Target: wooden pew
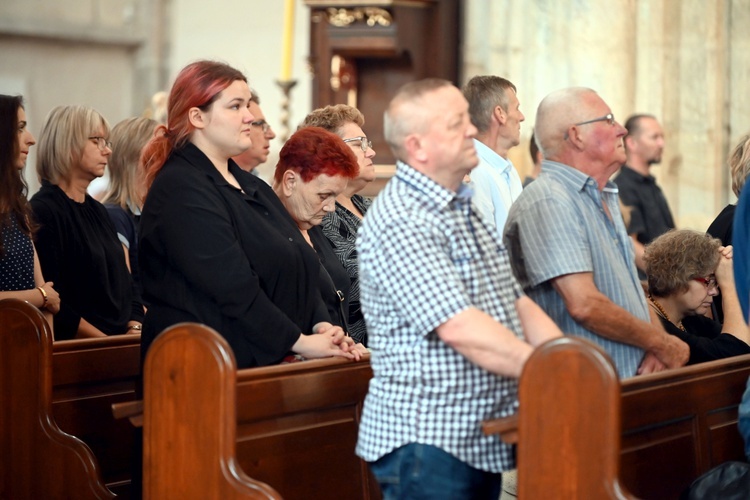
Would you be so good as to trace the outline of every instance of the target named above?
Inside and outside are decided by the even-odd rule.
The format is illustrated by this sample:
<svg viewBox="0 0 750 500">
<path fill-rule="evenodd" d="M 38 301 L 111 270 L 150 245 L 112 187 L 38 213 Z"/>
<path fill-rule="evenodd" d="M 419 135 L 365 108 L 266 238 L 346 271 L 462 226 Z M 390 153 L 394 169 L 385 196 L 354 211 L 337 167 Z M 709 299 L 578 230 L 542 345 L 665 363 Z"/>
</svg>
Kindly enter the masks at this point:
<svg viewBox="0 0 750 500">
<path fill-rule="evenodd" d="M 130 498 L 130 481 L 134 464 L 133 459 L 135 440 L 141 434 L 125 421 L 114 418 L 111 409 L 112 404 L 136 400 L 136 386 L 140 373 L 140 335 L 123 335 L 103 338 L 66 340 L 54 343 L 52 361 L 53 365 L 52 376 L 53 380 L 52 409 L 55 419 L 62 430 L 83 440 L 91 449 L 98 460 L 105 484 L 121 498 Z"/>
<path fill-rule="evenodd" d="M 344 359 L 324 359 L 269 367 L 240 370 L 236 375 L 236 412 L 230 409 L 224 413 L 236 419 L 236 462 L 247 475 L 270 485 L 288 500 L 321 498 L 380 499 L 379 489 L 366 464 L 354 454 L 362 405 L 372 373 L 368 360 L 355 363 Z M 149 422 L 174 421 L 178 412 L 155 418 L 155 408 L 149 417 L 149 384 L 168 390 L 163 381 L 170 371 L 144 380 L 147 412 L 142 414 L 142 403 L 116 405 L 115 411 L 118 416 L 130 416 L 133 423 L 138 426 L 145 419 L 144 434 L 148 434 Z M 190 336 L 198 336 L 224 348 L 225 344 L 219 335 L 206 327 L 186 324 L 168 330 L 159 337 L 160 350 L 185 351 L 180 343 L 191 342 Z M 144 451 L 144 477 L 149 474 L 153 480 L 166 472 L 151 470 L 157 463 L 145 456 L 150 452 Z M 202 400 L 204 391 L 212 392 L 195 381 L 196 386 L 186 390 L 193 403 Z M 191 421 L 189 435 L 200 434 L 205 423 Z M 190 363 L 181 361 L 181 365 L 194 370 Z M 146 371 L 151 359 L 150 350 Z M 198 410 L 184 409 L 188 413 Z M 158 399 L 168 397 L 163 393 Z"/>
<path fill-rule="evenodd" d="M 485 433 L 500 433 L 508 442 L 518 442 L 518 498 L 624 498 L 663 499 L 678 498 L 694 479 L 711 468 L 728 460 L 744 460 L 743 442 L 737 428 L 737 409 L 750 373 L 750 355 L 727 359 L 625 380 L 621 385 L 611 360 L 598 346 L 573 337 L 566 337 L 549 342 L 537 349 L 528 360 L 519 383 L 520 413 L 512 418 L 485 422 Z"/>
<path fill-rule="evenodd" d="M 0 302 L 0 437 L 0 455 L 2 462 L 0 469 L 0 498 L 17 499 L 25 498 L 86 499 L 104 499 L 115 497 L 104 484 L 96 459 L 90 449 L 80 440 L 60 430 L 52 413 L 52 336 L 49 326 L 38 309 L 22 301 L 7 299 Z"/>
<path fill-rule="evenodd" d="M 145 499 L 237 499 L 241 498 L 266 499 L 281 498 L 272 488 L 245 475 L 238 465 L 234 454 L 236 427 L 235 414 L 236 376 L 236 364 L 231 350 L 225 341 L 205 327 L 183 324 L 172 328 L 157 338 L 149 350 L 144 371 L 144 456 L 143 495 Z"/>
</svg>

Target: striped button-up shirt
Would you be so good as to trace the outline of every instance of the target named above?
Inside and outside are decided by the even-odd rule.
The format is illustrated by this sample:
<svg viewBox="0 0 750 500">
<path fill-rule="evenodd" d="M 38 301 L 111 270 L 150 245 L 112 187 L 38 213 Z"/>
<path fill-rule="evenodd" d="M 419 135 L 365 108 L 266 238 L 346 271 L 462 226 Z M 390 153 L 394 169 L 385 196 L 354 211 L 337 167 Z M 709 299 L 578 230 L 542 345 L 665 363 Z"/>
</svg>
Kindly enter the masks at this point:
<svg viewBox="0 0 750 500">
<path fill-rule="evenodd" d="M 557 324 L 563 332 L 583 337 L 600 345 L 612 357 L 621 378 L 634 376 L 644 354 L 640 348 L 610 340 L 586 329 L 571 317 L 561 297 L 552 287 L 551 280 L 572 273 L 592 272 L 596 288 L 614 303 L 645 322 L 650 320 L 645 295 L 638 279 L 632 243 L 626 231 L 620 210 L 616 185 L 609 181 L 601 192 L 593 178 L 567 165 L 545 160 L 542 165 L 542 172 L 536 181 L 526 188 L 511 209 L 505 231 L 504 242 L 510 252 L 515 275 L 526 292 Z M 611 219 L 604 213 L 603 204 L 607 206 Z"/>
</svg>

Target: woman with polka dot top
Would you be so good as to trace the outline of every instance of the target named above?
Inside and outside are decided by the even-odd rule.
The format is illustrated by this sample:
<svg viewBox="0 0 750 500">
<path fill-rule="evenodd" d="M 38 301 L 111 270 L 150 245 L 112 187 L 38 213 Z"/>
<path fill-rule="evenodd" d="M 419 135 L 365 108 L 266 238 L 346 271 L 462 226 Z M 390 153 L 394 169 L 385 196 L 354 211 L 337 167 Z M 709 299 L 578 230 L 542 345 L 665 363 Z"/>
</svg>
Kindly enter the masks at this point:
<svg viewBox="0 0 750 500">
<path fill-rule="evenodd" d="M 60 307 L 60 299 L 51 282 L 44 282 L 39 261 L 32 240 L 32 236 L 35 229 L 30 218 L 30 208 L 26 197 L 27 187 L 22 173 L 31 146 L 35 144 L 35 139 L 26 127 L 26 117 L 21 96 L 12 96 L 0 95 L 0 299 L 14 298 L 26 301 L 51 314 L 57 313 Z"/>
</svg>

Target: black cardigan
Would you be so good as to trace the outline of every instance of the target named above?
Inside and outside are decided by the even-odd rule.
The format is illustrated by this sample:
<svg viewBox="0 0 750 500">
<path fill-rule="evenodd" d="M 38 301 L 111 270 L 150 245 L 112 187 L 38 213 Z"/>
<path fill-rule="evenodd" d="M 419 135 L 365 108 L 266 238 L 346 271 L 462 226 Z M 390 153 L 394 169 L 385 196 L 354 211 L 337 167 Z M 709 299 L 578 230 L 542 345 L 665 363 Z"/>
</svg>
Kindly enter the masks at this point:
<svg viewBox="0 0 750 500">
<path fill-rule="evenodd" d="M 312 326 L 319 321 L 330 321 L 318 287 L 319 265 L 318 259 L 270 187 L 261 180 L 241 170 L 233 161 L 228 162 L 230 170 L 242 188 L 242 192 L 225 181 L 207 157 L 194 144 L 188 143 L 185 147 L 172 153 L 149 190 L 140 221 L 139 256 L 144 297 L 149 306 L 144 323 L 142 347 L 144 354 L 153 340 L 164 328 L 179 322 L 188 321 L 203 323 L 217 330 L 233 348 L 238 367 L 263 366 L 281 361 L 302 333 L 311 333 Z"/>
</svg>

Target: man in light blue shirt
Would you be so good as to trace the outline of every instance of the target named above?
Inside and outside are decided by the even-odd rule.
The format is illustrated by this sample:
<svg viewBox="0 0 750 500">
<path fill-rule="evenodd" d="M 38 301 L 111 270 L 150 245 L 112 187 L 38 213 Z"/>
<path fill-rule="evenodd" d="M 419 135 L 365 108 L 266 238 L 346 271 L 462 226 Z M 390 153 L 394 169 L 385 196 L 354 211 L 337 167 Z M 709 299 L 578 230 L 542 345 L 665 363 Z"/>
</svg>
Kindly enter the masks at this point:
<svg viewBox="0 0 750 500">
<path fill-rule="evenodd" d="M 480 214 L 501 239 L 510 206 L 519 196 L 523 188 L 520 178 L 514 166 L 507 158 L 509 149 L 520 144 L 520 123 L 525 120 L 516 93 L 516 87 L 508 80 L 495 76 L 475 76 L 465 86 L 463 91 L 468 103 L 472 123 L 477 127 L 478 132 L 474 141 L 480 164 L 470 173 L 472 190 L 474 191 L 473 202 Z"/>
</svg>

